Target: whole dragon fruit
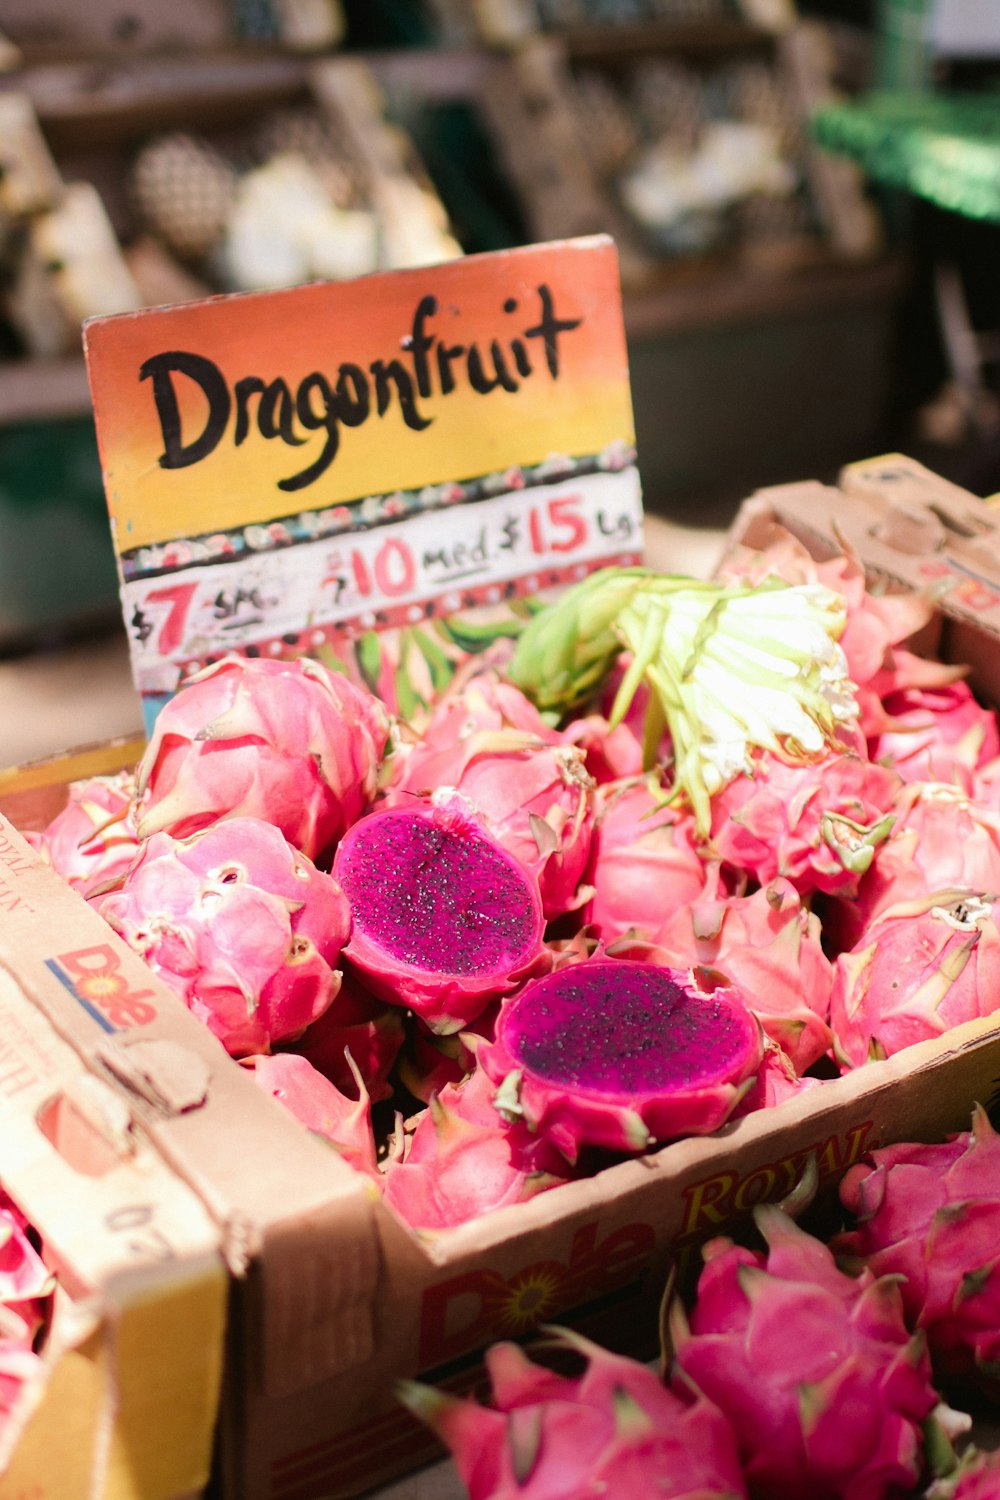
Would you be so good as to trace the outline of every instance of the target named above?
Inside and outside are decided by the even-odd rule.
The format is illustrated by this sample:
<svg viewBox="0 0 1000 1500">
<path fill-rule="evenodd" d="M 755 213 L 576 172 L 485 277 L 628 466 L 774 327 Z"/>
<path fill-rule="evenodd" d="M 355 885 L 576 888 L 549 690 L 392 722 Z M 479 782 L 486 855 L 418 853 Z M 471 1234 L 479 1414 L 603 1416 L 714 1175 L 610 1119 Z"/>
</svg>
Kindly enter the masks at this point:
<svg viewBox="0 0 1000 1500">
<path fill-rule="evenodd" d="M 994 1012 L 1000 1005 L 1000 939 L 993 900 L 974 891 L 939 891 L 890 907 L 874 920 L 854 949 L 837 956 L 830 1002 L 830 1022 L 837 1056 L 845 1068 L 891 1056 L 906 1046 L 936 1037 L 951 1027 Z"/>
<path fill-rule="evenodd" d="M 482 1070 L 475 1070 L 461 1085 L 446 1085 L 419 1117 L 405 1148 L 403 1160 L 387 1164 L 384 1201 L 410 1225 L 422 1231 L 435 1231 L 467 1222 L 495 1208 L 523 1201 L 567 1178 L 567 1164 L 519 1122 L 510 1123 L 501 1116 L 492 1103 L 495 1087 Z"/>
<path fill-rule="evenodd" d="M 988 893 L 1000 893 L 1000 814 L 973 802 L 956 786 L 934 783 L 912 783 L 902 789 L 894 807 L 895 821 L 890 835 L 878 849 L 852 900 L 830 902 L 824 929 L 839 947 L 853 947 L 874 918 L 895 904 L 915 902 L 936 891 L 963 888 Z"/>
<path fill-rule="evenodd" d="M 123 874 L 135 857 L 139 842 L 131 810 L 134 791 L 134 779 L 130 773 L 123 772 L 111 777 L 95 777 L 70 784 L 68 802 L 42 832 L 27 834 L 29 842 L 69 885 L 86 895 L 97 886 L 114 880 Z"/>
<path fill-rule="evenodd" d="M 888 761 L 906 782 L 954 783 L 972 796 L 976 772 L 1000 754 L 1000 738 L 995 711 L 980 707 L 967 683 L 961 681 L 934 688 L 910 688 L 889 694 L 882 702 L 888 721 L 880 733 L 869 740 L 869 756 L 874 761 Z"/>
<path fill-rule="evenodd" d="M 712 1131 L 725 1122 L 752 1081 L 762 1059 L 761 1027 L 738 992 L 721 986 L 703 991 L 690 973 L 627 960 L 597 957 L 560 968 L 531 984 L 500 1006 L 495 1039 L 477 1049 L 480 1064 L 499 1087 L 495 1102 L 503 1115 L 522 1120 L 573 1163 L 583 1145 L 623 1152 L 643 1151 L 658 1141 Z"/>
<path fill-rule="evenodd" d="M 398 1384 L 399 1398 L 448 1445 L 471 1500 L 641 1500 L 747 1500 L 733 1435 L 725 1417 L 695 1390 L 667 1390 L 653 1370 L 633 1360 L 610 1353 L 575 1333 L 553 1329 L 549 1343 L 587 1359 L 581 1376 L 562 1376 L 532 1362 L 514 1343 L 495 1344 L 485 1354 L 492 1385 L 492 1409 L 411 1381 Z"/>
<path fill-rule="evenodd" d="M 594 892 L 584 912 L 586 922 L 593 925 L 606 943 L 611 943 L 634 927 L 653 940 L 672 914 L 700 896 L 706 884 L 707 871 L 698 849 L 691 813 L 663 805 L 663 795 L 655 781 L 640 779 L 606 783 L 598 788 L 591 860 L 586 877 Z"/>
<path fill-rule="evenodd" d="M 715 855 L 763 885 L 784 876 L 805 896 L 816 890 L 853 895 L 879 844 L 890 834 L 894 801 L 901 783 L 894 771 L 874 764 L 842 743 L 821 759 L 798 765 L 764 750 L 755 753 L 751 774 L 733 779 L 712 801 L 711 847 Z"/>
<path fill-rule="evenodd" d="M 377 699 L 311 659 L 283 661 L 229 657 L 197 673 L 161 711 L 137 772 L 138 830 L 142 840 L 162 830 L 183 838 L 224 817 L 256 817 L 275 824 L 293 846 L 313 859 L 322 857 L 371 803 L 390 730 L 390 719 Z"/>
<path fill-rule="evenodd" d="M 833 1247 L 837 1254 L 860 1258 L 874 1274 L 899 1276 L 900 1293 L 909 1323 L 926 1335 L 936 1378 L 980 1378 L 995 1392 L 1000 1388 L 1000 1266 L 996 1260 L 1000 1234 L 1000 1141 L 982 1107 L 976 1109 L 970 1130 L 940 1144 L 903 1143 L 878 1150 L 848 1171 L 840 1186 L 841 1201 L 857 1218 L 856 1229 L 837 1238 Z"/>
<path fill-rule="evenodd" d="M 253 818 L 231 818 L 180 841 L 163 832 L 148 839 L 119 889 L 95 901 L 98 911 L 182 999 L 235 1056 L 266 1051 L 272 1043 L 296 1037 L 329 1006 L 337 992 L 340 977 L 333 967 L 350 933 L 349 904 L 337 883 L 291 846 L 276 827 Z"/>
<path fill-rule="evenodd" d="M 359 1097 L 355 1100 L 347 1097 L 304 1058 L 291 1052 L 256 1056 L 243 1059 L 243 1065 L 250 1070 L 258 1087 L 276 1099 L 308 1129 L 328 1140 L 347 1163 L 383 1187 L 384 1180 L 377 1163 L 377 1151 L 371 1123 L 371 1102 L 360 1073 L 355 1069 L 354 1082 Z"/>
<path fill-rule="evenodd" d="M 837 1268 L 831 1251 L 772 1205 L 755 1209 L 756 1224 L 768 1244 L 766 1255 L 717 1238 L 703 1248 L 705 1261 L 689 1320 L 676 1299 L 669 1315 L 675 1362 L 671 1379 L 689 1381 L 723 1411 L 736 1431 L 750 1496 L 759 1500 L 900 1500 L 914 1491 L 923 1470 L 922 1426 L 937 1403 L 924 1340 L 906 1330 L 896 1278 L 846 1275 Z"/>
<path fill-rule="evenodd" d="M 372 813 L 354 825 L 338 846 L 333 869 L 351 904 L 354 928 L 345 955 L 377 995 L 412 1009 L 437 1032 L 453 1032 L 477 1017 L 489 1002 L 550 962 L 542 942 L 543 918 L 536 879 L 458 806 L 419 804 Z"/>
</svg>

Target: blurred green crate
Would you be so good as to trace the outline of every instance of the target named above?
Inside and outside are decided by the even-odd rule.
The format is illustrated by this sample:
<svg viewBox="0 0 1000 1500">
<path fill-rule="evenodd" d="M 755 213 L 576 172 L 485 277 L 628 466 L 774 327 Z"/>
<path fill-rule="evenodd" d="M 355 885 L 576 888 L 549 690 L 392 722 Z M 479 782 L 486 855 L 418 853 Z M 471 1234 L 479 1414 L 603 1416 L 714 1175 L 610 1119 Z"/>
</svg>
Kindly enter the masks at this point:
<svg viewBox="0 0 1000 1500">
<path fill-rule="evenodd" d="M 58 638 L 119 619 L 117 576 L 93 424 L 89 417 L 0 427 L 0 650 L 34 640 Z"/>
</svg>

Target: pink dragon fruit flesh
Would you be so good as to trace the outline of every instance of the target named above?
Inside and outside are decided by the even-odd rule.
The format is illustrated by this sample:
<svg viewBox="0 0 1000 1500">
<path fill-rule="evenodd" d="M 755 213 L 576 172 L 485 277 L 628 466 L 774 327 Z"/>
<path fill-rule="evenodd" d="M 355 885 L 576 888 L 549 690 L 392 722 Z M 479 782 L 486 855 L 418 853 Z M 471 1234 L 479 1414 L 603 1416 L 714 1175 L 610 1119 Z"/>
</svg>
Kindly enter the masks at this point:
<svg viewBox="0 0 1000 1500">
<path fill-rule="evenodd" d="M 454 807 L 423 804 L 373 813 L 353 826 L 338 847 L 333 871 L 352 904 L 353 930 L 345 955 L 377 995 L 410 1008 L 437 1032 L 452 1033 L 477 1017 L 491 1000 L 550 962 L 542 942 L 543 920 L 537 881 L 480 826 Z"/>
<path fill-rule="evenodd" d="M 1000 1141 L 983 1109 L 976 1108 L 971 1130 L 940 1144 L 903 1143 L 874 1151 L 867 1160 L 850 1169 L 840 1185 L 841 1202 L 857 1217 L 857 1229 L 840 1236 L 832 1246 L 838 1254 L 858 1258 L 877 1275 L 898 1275 L 901 1296 L 910 1324 L 926 1334 L 937 1379 L 970 1378 L 986 1382 L 994 1394 L 1000 1390 L 1000 1267 L 996 1258 L 1000 1236 Z"/>
<path fill-rule="evenodd" d="M 486 1364 L 493 1386 L 493 1405 L 489 1409 L 410 1380 L 396 1386 L 401 1400 L 445 1441 L 472 1500 L 648 1500 L 747 1500 L 733 1433 L 723 1415 L 695 1390 L 669 1391 L 648 1366 L 604 1350 L 578 1334 L 554 1328 L 549 1345 L 582 1356 L 587 1362 L 582 1376 L 561 1375 L 531 1361 L 515 1343 L 496 1344 L 487 1351 Z"/>
<path fill-rule="evenodd" d="M 763 1056 L 760 1025 L 738 992 L 722 986 L 703 991 L 690 973 L 647 964 L 597 957 L 561 968 L 531 984 L 500 1007 L 495 1041 L 479 1047 L 478 1061 L 499 1086 L 496 1104 L 509 1118 L 520 1118 L 573 1163 L 583 1145 L 623 1152 L 642 1151 L 659 1141 L 712 1131 L 724 1123 L 752 1082 Z"/>
<path fill-rule="evenodd" d="M 161 830 L 183 838 L 224 817 L 252 816 L 274 823 L 293 846 L 314 860 L 324 854 L 371 803 L 390 730 L 389 716 L 375 697 L 309 658 L 286 662 L 230 656 L 196 674 L 161 711 L 137 773 L 139 835 L 144 839 Z"/>
<path fill-rule="evenodd" d="M 392 778 L 382 805 L 392 807 L 411 805 L 415 797 L 456 797 L 505 849 L 537 876 L 545 916 L 552 919 L 578 904 L 577 890 L 591 849 L 593 779 L 585 769 L 583 751 L 548 734 L 544 738 L 511 728 L 479 730 L 443 743 L 432 737 L 436 724 L 432 719 L 426 739 L 410 751 Z"/>
<path fill-rule="evenodd" d="M 332 1003 L 341 979 L 334 966 L 350 931 L 350 906 L 336 881 L 295 850 L 276 828 L 253 817 L 226 819 L 183 841 L 161 833 L 148 839 L 119 889 L 95 901 L 99 912 L 181 998 L 235 1056 L 268 1050 L 271 1044 L 296 1037 Z"/>
<path fill-rule="evenodd" d="M 809 911 L 790 882 L 778 879 L 748 896 L 724 896 L 707 887 L 700 897 L 670 912 L 645 960 L 680 968 L 707 966 L 719 972 L 745 997 L 769 1038 L 785 1051 L 800 1075 L 828 1051 L 832 1040 L 828 1021 L 833 969 L 822 948 L 819 918 Z"/>
<path fill-rule="evenodd" d="M 705 1262 L 690 1319 L 676 1300 L 669 1316 L 674 1355 L 673 1381 L 683 1376 L 724 1412 L 736 1431 L 750 1496 L 757 1500 L 902 1500 L 914 1492 L 923 1470 L 923 1425 L 937 1403 L 923 1335 L 911 1335 L 904 1322 L 898 1282 L 865 1271 L 858 1279 L 840 1272 L 828 1247 L 799 1228 L 775 1206 L 755 1209 L 756 1222 L 768 1245 L 766 1255 L 717 1238 L 704 1247 Z"/>
<path fill-rule="evenodd" d="M 891 906 L 876 918 L 854 948 L 836 959 L 830 1005 L 830 1022 L 835 1040 L 835 1053 L 845 1068 L 888 1057 L 912 1044 L 937 1037 L 952 1027 L 995 1012 L 1000 1005 L 1000 936 L 994 899 L 973 891 L 948 890 Z"/>
<path fill-rule="evenodd" d="M 423 1231 L 437 1231 L 472 1220 L 493 1209 L 524 1201 L 567 1178 L 567 1163 L 529 1132 L 522 1122 L 507 1122 L 492 1103 L 495 1086 L 480 1069 L 459 1085 L 446 1085 L 418 1118 L 401 1161 L 389 1163 L 386 1173 L 385 1202 L 411 1226 Z"/>
</svg>

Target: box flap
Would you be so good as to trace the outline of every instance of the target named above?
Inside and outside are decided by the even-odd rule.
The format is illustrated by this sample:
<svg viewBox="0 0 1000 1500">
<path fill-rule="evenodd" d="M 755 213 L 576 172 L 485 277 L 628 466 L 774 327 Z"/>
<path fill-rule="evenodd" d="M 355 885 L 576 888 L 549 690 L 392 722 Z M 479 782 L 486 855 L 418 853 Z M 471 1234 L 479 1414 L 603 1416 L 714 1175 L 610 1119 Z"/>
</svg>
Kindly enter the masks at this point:
<svg viewBox="0 0 1000 1500">
<path fill-rule="evenodd" d="M 0 968 L 6 972 L 8 997 L 15 990 L 32 1002 L 116 1102 L 124 1101 L 164 1158 L 195 1191 L 222 1232 L 223 1249 L 230 1267 L 239 1275 L 255 1260 L 261 1262 L 254 1299 L 262 1364 L 269 1388 L 289 1390 L 351 1364 L 372 1343 L 371 1306 L 379 1274 L 370 1192 L 364 1178 L 255 1085 L 208 1031 L 78 895 L 37 858 L 9 822 L 0 815 Z M 71 1105 L 102 1133 L 109 1150 L 127 1149 L 128 1126 L 93 1086 Z M 18 1087 L 23 1063 L 9 1048 L 7 1092 Z M 39 1058 L 36 1070 L 44 1080 L 44 1060 Z"/>
</svg>

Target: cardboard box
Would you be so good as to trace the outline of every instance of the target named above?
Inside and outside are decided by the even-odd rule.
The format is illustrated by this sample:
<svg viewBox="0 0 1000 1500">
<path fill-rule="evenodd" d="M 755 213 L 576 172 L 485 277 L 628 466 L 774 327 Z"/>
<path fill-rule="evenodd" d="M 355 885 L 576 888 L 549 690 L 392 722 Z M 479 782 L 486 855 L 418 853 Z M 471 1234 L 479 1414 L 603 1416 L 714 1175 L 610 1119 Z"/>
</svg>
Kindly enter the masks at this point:
<svg viewBox="0 0 1000 1500">
<path fill-rule="evenodd" d="M 234 1279 L 219 1447 L 220 1492 L 232 1500 L 305 1500 L 354 1495 L 435 1455 L 435 1443 L 393 1402 L 391 1380 L 417 1374 L 456 1392 L 477 1388 L 483 1348 L 498 1338 L 527 1335 L 539 1322 L 569 1322 L 612 1346 L 648 1356 L 656 1345 L 658 1304 L 670 1264 L 684 1264 L 702 1239 L 737 1225 L 756 1203 L 785 1196 L 812 1154 L 827 1190 L 868 1147 L 967 1128 L 973 1101 L 990 1101 L 1000 1079 L 1000 1025 L 993 1017 L 971 1023 L 701 1139 L 685 1140 L 429 1239 L 416 1236 L 397 1221 L 369 1184 L 253 1085 L 213 1038 L 57 876 L 34 861 L 9 820 L 0 818 L 0 971 L 26 1035 L 42 1031 L 126 1113 L 160 1155 L 145 1167 L 192 1206 L 175 1173 L 208 1209 Z M 762 491 L 742 508 L 730 546 L 761 545 L 779 524 L 795 532 L 819 555 L 833 553 L 839 533 L 891 588 L 930 582 L 939 596 L 941 654 L 970 661 L 978 687 L 999 697 L 997 632 L 1000 627 L 1000 566 L 994 540 L 1000 520 L 988 506 L 896 456 L 845 470 L 838 488 L 810 483 Z M 70 779 L 134 759 L 137 746 L 124 742 L 0 776 L 0 810 L 22 827 L 43 825 Z M 54 1207 L 27 1201 L 36 1174 L 15 1154 L 12 1187 L 58 1244 L 77 1244 L 71 1225 L 49 1226 Z M 48 1408 L 61 1410 L 78 1365 L 57 1363 Z M 178 1315 L 165 1346 L 194 1325 Z M 0 1150 L 0 1176 L 9 1173 L 7 1135 Z M 0 1496 L 19 1494 L 8 1476 L 0 1480 Z"/>
<path fill-rule="evenodd" d="M 125 1099 L 91 1071 L 84 1056 L 22 989 L 18 972 L 31 967 L 28 948 L 15 965 L 0 959 L 0 1179 L 43 1238 L 46 1259 L 58 1277 L 40 1379 L 28 1387 L 0 1442 L 0 1497 L 4 1500 L 98 1500 L 168 1500 L 201 1492 L 209 1474 L 221 1376 L 227 1287 L 217 1228 L 203 1205 L 165 1164 L 137 1126 Z M 45 920 L 35 900 L 34 866 L 21 845 L 0 828 L 0 899 L 5 929 L 21 929 L 22 918 Z"/>
</svg>

